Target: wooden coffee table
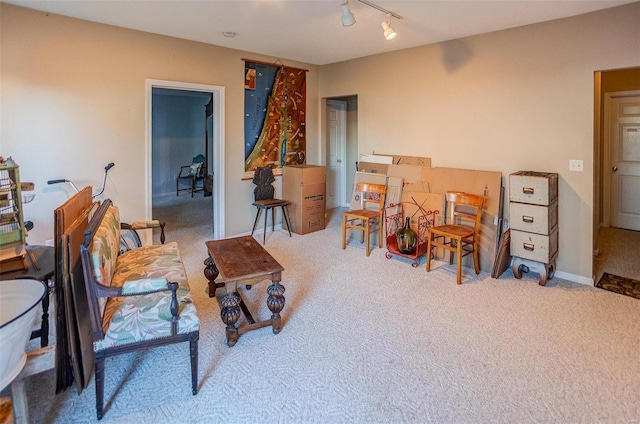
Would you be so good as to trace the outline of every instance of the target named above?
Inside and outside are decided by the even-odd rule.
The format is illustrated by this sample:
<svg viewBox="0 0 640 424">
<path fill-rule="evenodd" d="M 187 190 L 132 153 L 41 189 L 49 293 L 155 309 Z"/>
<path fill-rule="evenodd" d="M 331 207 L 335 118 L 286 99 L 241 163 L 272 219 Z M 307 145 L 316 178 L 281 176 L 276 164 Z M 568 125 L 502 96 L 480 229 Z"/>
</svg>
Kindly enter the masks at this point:
<svg viewBox="0 0 640 424">
<path fill-rule="evenodd" d="M 205 242 L 210 256 L 204 261 L 205 267 L 204 274 L 209 281 L 208 292 L 210 297 L 215 297 L 216 288 L 225 287 L 226 291 L 221 300 L 221 318 L 226 326 L 226 339 L 229 347 L 233 347 L 242 333 L 272 325 L 273 334 L 278 334 L 282 327 L 280 312 L 284 308 L 285 300 L 283 294 L 285 290 L 284 286 L 280 284 L 283 268 L 251 235 L 233 238 Z M 270 321 L 256 321 L 247 307 L 240 289 L 243 285 L 250 290 L 250 285 L 270 279 L 271 283 L 267 288 L 267 305 L 272 313 Z M 241 311 L 245 316 L 249 324 L 238 329 L 235 325 L 239 318 Z"/>
</svg>

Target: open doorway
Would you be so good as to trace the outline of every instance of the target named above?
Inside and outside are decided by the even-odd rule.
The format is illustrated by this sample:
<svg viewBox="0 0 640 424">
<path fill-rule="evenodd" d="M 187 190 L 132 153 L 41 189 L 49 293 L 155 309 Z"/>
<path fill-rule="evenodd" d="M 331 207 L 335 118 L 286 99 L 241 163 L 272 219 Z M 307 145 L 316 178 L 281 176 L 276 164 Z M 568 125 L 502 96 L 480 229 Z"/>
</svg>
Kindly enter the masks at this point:
<svg viewBox="0 0 640 424">
<path fill-rule="evenodd" d="M 324 110 L 325 158 L 327 170 L 327 209 L 349 206 L 358 158 L 358 100 L 356 95 L 349 96 L 326 98 L 324 104 Z"/>
<path fill-rule="evenodd" d="M 223 198 L 224 200 L 224 87 L 168 81 L 147 80 L 147 107 L 146 156 L 147 192 L 146 201 L 147 216 L 158 217 L 154 207 L 160 208 L 170 220 L 175 220 L 174 225 L 197 225 L 199 231 L 204 231 L 213 239 L 225 238 Z M 211 176 L 210 185 L 204 181 L 198 182 L 204 190 L 199 190 L 192 198 L 189 190 L 183 194 L 177 193 L 176 178 L 182 165 L 189 166 L 197 155 L 205 157 L 205 174 Z M 199 222 L 190 223 L 186 221 L 198 218 Z M 211 196 L 203 195 L 210 192 Z"/>
<path fill-rule="evenodd" d="M 633 188 L 634 180 L 636 185 L 640 175 L 632 175 L 640 166 L 640 68 L 619 69 L 595 72 L 594 161 L 594 252 L 593 271 L 594 283 L 598 283 L 605 273 L 632 279 L 640 280 L 640 264 L 637 260 L 637 252 L 640 248 L 640 232 L 637 223 L 640 212 L 640 190 Z M 630 225 L 626 219 L 635 219 L 635 224 Z"/>
</svg>

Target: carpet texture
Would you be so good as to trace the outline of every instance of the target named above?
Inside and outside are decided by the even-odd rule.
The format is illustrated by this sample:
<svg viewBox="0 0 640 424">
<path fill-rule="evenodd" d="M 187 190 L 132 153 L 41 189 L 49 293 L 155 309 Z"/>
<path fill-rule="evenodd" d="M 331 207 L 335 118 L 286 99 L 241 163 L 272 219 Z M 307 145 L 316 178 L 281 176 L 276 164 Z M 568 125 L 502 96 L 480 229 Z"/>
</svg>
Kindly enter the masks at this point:
<svg viewBox="0 0 640 424">
<path fill-rule="evenodd" d="M 597 287 L 620 294 L 640 299 L 640 281 L 629 278 L 613 275 L 605 272 L 596 284 Z"/>
<path fill-rule="evenodd" d="M 204 242 L 211 237 L 211 225 L 168 231 L 167 241 L 178 240 L 201 321 L 198 395 L 191 395 L 188 344 L 169 346 L 107 359 L 105 385 L 106 414 L 101 423 L 587 423 L 627 423 L 640 421 L 640 304 L 637 299 L 553 278 L 542 288 L 533 272 L 517 281 L 509 269 L 497 279 L 465 269 L 461 286 L 455 283 L 455 267 L 439 261 L 430 273 L 425 272 L 424 259 L 418 269 L 401 259 L 385 259 L 385 249 L 374 248 L 369 258 L 356 241 L 341 249 L 340 214 L 331 210 L 327 229 L 302 236 L 281 230 L 267 233 L 266 250 L 285 267 L 282 282 L 286 289 L 282 332 L 275 336 L 269 327 L 241 335 L 235 347 L 226 347 L 219 305 L 205 294 L 206 280 L 202 273 L 206 251 Z M 32 423 L 96 423 L 94 381 L 79 396 L 73 388 L 56 396 L 53 370 L 32 377 L 26 383 Z M 264 284 L 257 284 L 248 293 L 249 303 L 257 308 L 261 319 L 269 317 Z"/>
</svg>

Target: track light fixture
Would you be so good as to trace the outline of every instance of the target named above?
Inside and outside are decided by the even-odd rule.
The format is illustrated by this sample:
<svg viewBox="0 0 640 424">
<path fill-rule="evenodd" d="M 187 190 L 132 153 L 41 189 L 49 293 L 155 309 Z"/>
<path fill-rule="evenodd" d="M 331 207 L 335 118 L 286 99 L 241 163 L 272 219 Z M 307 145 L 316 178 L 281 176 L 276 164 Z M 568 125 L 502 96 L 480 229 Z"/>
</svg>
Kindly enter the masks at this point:
<svg viewBox="0 0 640 424">
<path fill-rule="evenodd" d="M 395 13 L 373 3 L 367 0 L 357 0 L 361 3 L 378 10 L 386 14 L 387 18 L 382 24 L 385 40 L 392 40 L 397 37 L 397 33 L 391 25 L 391 18 L 392 16 L 397 19 L 403 19 L 403 17 Z M 342 4 L 342 24 L 346 27 L 353 25 L 356 21 L 354 16 L 349 7 L 349 0 L 346 0 L 346 2 Z"/>
<path fill-rule="evenodd" d="M 346 2 L 342 4 L 342 22 L 343 26 L 347 27 L 352 25 L 356 22 L 354 14 L 351 11 L 349 7 L 349 0 L 346 1 Z"/>
<path fill-rule="evenodd" d="M 388 40 L 392 40 L 397 37 L 397 33 L 395 30 L 390 24 L 391 14 L 387 14 L 387 20 L 382 22 L 382 26 L 385 39 Z"/>
</svg>

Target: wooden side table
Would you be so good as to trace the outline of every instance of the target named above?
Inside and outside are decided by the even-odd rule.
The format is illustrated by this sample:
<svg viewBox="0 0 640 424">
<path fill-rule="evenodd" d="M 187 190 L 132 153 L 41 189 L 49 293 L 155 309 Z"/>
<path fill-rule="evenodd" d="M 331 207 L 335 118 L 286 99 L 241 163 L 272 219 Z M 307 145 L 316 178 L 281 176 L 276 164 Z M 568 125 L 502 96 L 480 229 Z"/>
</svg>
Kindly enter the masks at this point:
<svg viewBox="0 0 640 424">
<path fill-rule="evenodd" d="M 215 297 L 216 288 L 225 287 L 226 291 L 221 300 L 221 318 L 226 326 L 226 339 L 229 347 L 234 346 L 239 336 L 246 332 L 272 325 L 273 334 L 277 334 L 281 331 L 282 325 L 280 313 L 284 307 L 285 301 L 283 294 L 285 290 L 284 286 L 280 284 L 283 268 L 251 235 L 233 238 L 206 242 L 209 256 L 204 262 L 205 266 L 204 274 L 209 281 L 208 289 L 209 297 Z M 246 305 L 240 287 L 245 286 L 248 290 L 253 284 L 270 279 L 271 283 L 267 288 L 267 305 L 272 314 L 270 319 L 265 321 L 256 321 Z M 235 325 L 242 312 L 245 316 L 249 324 L 238 329 Z"/>
<path fill-rule="evenodd" d="M 25 270 L 18 270 L 2 273 L 0 273 L 0 280 L 25 279 L 33 279 L 41 281 L 49 287 L 48 283 L 54 274 L 54 248 L 49 246 L 38 245 L 26 246 L 28 268 Z M 48 347 L 49 323 L 49 290 L 42 300 L 42 321 L 41 328 L 32 332 L 31 339 L 40 337 L 41 341 L 41 347 Z"/>
</svg>

